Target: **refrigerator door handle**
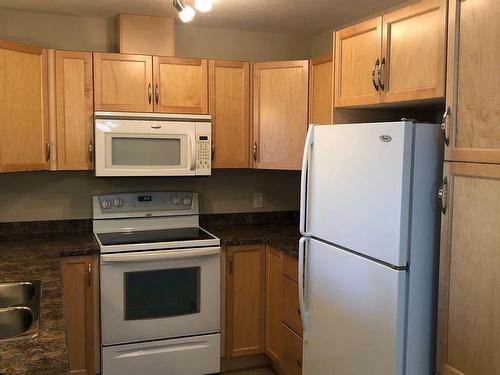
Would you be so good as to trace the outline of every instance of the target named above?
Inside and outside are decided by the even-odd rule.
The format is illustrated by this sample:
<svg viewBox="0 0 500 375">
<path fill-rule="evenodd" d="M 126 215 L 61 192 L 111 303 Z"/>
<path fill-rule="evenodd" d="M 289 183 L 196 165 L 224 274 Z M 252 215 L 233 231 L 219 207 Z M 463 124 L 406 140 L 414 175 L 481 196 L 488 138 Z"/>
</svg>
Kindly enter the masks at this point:
<svg viewBox="0 0 500 375">
<path fill-rule="evenodd" d="M 305 272 L 306 261 L 307 255 L 307 251 L 306 244 L 310 239 L 303 236 L 299 241 L 298 278 L 298 284 L 299 302 L 300 314 L 302 322 L 303 328 L 303 338 L 305 342 L 307 337 L 308 323 L 308 314 L 306 308 L 306 286 L 307 288 L 306 280 L 307 276 Z"/>
<path fill-rule="evenodd" d="M 301 234 L 305 236 L 307 235 L 306 230 L 306 215 L 307 203 L 306 205 L 307 197 L 307 180 L 309 165 L 310 154 L 311 146 L 313 142 L 313 137 L 314 125 L 310 125 L 307 133 L 303 156 L 301 175 L 300 205 L 300 218 L 299 229 Z"/>
</svg>

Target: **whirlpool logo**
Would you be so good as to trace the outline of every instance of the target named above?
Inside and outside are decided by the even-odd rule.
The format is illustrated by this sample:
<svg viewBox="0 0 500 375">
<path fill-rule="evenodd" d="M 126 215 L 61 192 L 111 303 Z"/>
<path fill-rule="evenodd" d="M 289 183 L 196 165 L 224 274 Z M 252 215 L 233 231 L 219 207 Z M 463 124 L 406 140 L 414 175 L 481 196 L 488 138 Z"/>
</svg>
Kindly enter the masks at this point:
<svg viewBox="0 0 500 375">
<path fill-rule="evenodd" d="M 379 138 L 381 142 L 387 143 L 392 141 L 392 137 L 388 135 L 381 135 Z"/>
</svg>

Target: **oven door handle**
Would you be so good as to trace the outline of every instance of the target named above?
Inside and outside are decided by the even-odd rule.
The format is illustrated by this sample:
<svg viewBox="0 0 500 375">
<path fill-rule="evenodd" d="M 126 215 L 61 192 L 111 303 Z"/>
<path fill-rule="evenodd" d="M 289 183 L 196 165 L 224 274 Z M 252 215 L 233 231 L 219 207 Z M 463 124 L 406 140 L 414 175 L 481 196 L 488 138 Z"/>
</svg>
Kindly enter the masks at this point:
<svg viewBox="0 0 500 375">
<path fill-rule="evenodd" d="M 221 247 L 209 247 L 192 250 L 166 250 L 142 252 L 107 254 L 101 254 L 101 264 L 110 263 L 125 263 L 146 262 L 168 260 L 174 260 L 189 259 L 207 256 L 220 255 L 221 251 Z"/>
</svg>

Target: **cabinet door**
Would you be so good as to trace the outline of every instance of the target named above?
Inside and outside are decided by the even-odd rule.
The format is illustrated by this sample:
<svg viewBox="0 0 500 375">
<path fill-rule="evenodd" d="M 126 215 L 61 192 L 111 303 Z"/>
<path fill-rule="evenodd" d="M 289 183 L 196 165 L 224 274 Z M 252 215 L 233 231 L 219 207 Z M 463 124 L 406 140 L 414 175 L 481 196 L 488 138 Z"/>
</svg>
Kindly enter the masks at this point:
<svg viewBox="0 0 500 375">
<path fill-rule="evenodd" d="M 394 11 L 383 16 L 383 29 L 382 56 L 380 73 L 381 91 L 381 97 L 383 103 L 428 99 L 443 98 L 445 93 L 446 32 L 446 0 L 423 0 L 415 4 Z"/>
<path fill-rule="evenodd" d="M 297 170 L 301 169 L 302 156 L 308 120 L 308 61 L 294 61 L 259 63 L 253 64 L 253 117 L 252 164 L 254 168 L 271 169 L 286 169 Z"/>
<path fill-rule="evenodd" d="M 380 64 L 382 32 L 382 17 L 378 17 L 340 30 L 335 33 L 335 107 L 343 107 L 376 104 L 380 102 L 379 87 L 377 77 L 377 69 Z"/>
<path fill-rule="evenodd" d="M 153 67 L 155 87 L 154 90 L 155 95 L 154 108 L 155 112 L 202 114 L 208 114 L 208 65 L 207 60 L 203 59 L 164 57 L 155 56 L 153 59 Z"/>
<path fill-rule="evenodd" d="M 298 284 L 287 277 L 283 275 L 282 279 L 283 291 L 283 321 L 285 324 L 299 335 L 302 336 L 303 330 L 300 309 L 298 297 L 299 292 L 298 289 Z"/>
<path fill-rule="evenodd" d="M 316 124 L 333 124 L 333 119 L 332 114 L 334 105 L 333 100 L 333 62 L 331 54 L 322 57 L 310 60 L 310 77 L 309 100 L 309 123 Z"/>
<path fill-rule="evenodd" d="M 249 63 L 217 60 L 211 60 L 209 63 L 210 113 L 212 117 L 212 135 L 213 145 L 212 150 L 213 168 L 249 168 L 249 94 Z"/>
<path fill-rule="evenodd" d="M 97 292 L 98 288 L 98 277 L 95 271 L 97 270 L 97 257 L 93 256 L 83 256 L 79 257 L 63 257 L 61 260 L 63 291 L 63 297 L 64 319 L 66 324 L 68 356 L 69 360 L 69 374 L 95 375 L 95 347 L 99 345 L 98 340 L 95 335 L 96 309 Z"/>
<path fill-rule="evenodd" d="M 41 48 L 0 40 L 0 163 L 0 172 L 39 170 L 49 169 L 50 147 L 48 134 L 47 101 L 47 52 Z"/>
<path fill-rule="evenodd" d="M 93 53 L 94 65 L 94 89 L 95 107 L 96 111 L 118 111 L 149 112 L 153 112 L 152 63 L 152 57 L 150 56 L 107 53 Z"/>
<path fill-rule="evenodd" d="M 56 103 L 57 162 L 57 170 L 93 170 L 93 90 L 92 67 L 92 52 L 55 51 Z"/>
<path fill-rule="evenodd" d="M 226 294 L 227 298 L 226 302 L 226 355 L 231 358 L 264 352 L 265 320 L 265 250 L 263 246 L 236 246 L 227 248 L 227 275 Z"/>
<path fill-rule="evenodd" d="M 276 364 L 281 365 L 282 349 L 282 321 L 283 297 L 281 280 L 283 271 L 283 256 L 282 252 L 267 245 L 266 254 L 266 338 L 266 353 Z"/>
<path fill-rule="evenodd" d="M 449 5 L 448 56 L 447 79 L 447 108 L 450 114 L 446 120 L 447 137 L 450 141 L 445 153 L 446 160 L 492 163 L 500 163 L 500 76 L 499 72 L 500 50 L 500 33 L 498 24 L 500 17 L 500 2 L 496 0 L 484 0 L 466 1 L 450 0 Z"/>
<path fill-rule="evenodd" d="M 283 345 L 283 370 L 286 375 L 301 375 L 302 373 L 303 340 L 298 336 L 284 324 L 282 325 Z"/>
<path fill-rule="evenodd" d="M 445 163 L 444 171 L 448 184 L 444 191 L 447 196 L 448 208 L 442 219 L 438 329 L 438 357 L 437 368 L 441 375 L 487 375 L 498 374 L 500 370 L 500 243 L 500 165 L 495 165 L 468 163 Z"/>
</svg>

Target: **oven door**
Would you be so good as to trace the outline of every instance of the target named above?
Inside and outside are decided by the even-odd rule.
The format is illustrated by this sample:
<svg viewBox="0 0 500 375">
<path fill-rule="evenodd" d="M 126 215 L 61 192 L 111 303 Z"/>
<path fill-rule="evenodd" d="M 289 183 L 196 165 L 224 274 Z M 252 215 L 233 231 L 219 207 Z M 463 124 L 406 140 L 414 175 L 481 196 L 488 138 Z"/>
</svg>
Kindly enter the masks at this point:
<svg viewBox="0 0 500 375">
<path fill-rule="evenodd" d="M 97 119 L 95 125 L 95 162 L 96 176 L 151 176 L 196 175 L 196 122 L 159 121 L 145 120 Z"/>
<path fill-rule="evenodd" d="M 176 250 L 160 250 L 144 252 L 105 254 L 101 255 L 101 318 L 102 344 L 106 346 L 115 344 L 198 335 L 220 331 L 220 247 L 210 247 Z"/>
</svg>

